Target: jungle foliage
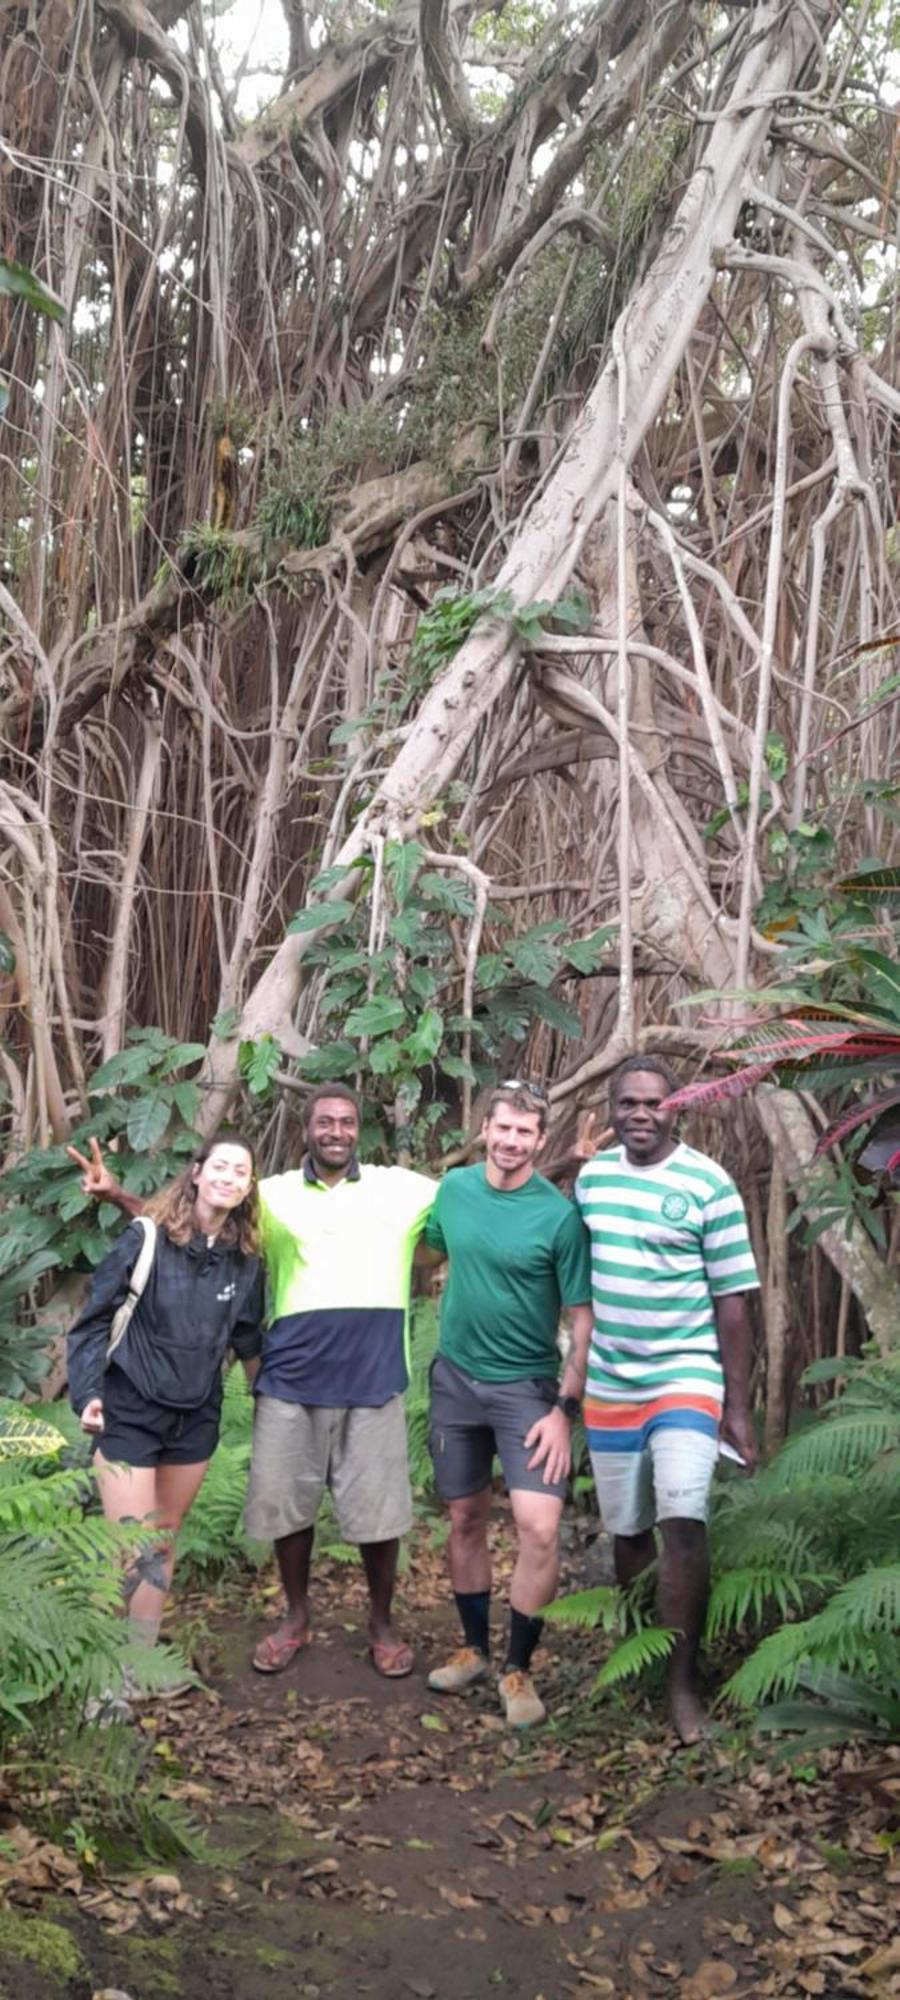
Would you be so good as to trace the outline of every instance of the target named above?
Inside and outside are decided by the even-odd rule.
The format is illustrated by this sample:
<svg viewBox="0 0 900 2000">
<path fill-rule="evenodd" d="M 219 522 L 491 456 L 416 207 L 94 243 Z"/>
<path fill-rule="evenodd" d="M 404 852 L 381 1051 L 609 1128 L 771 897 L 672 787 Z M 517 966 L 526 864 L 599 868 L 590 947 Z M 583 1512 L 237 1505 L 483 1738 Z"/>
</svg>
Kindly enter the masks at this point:
<svg viewBox="0 0 900 2000">
<path fill-rule="evenodd" d="M 731 1710 L 744 1710 L 763 1733 L 784 1733 L 807 1748 L 861 1734 L 894 1740 L 900 1725 L 900 1667 L 897 1650 L 900 1608 L 900 1355 L 814 1364 L 807 1377 L 814 1382 L 846 1378 L 825 1410 L 788 1439 L 774 1459 L 749 1479 L 729 1476 L 717 1486 L 711 1525 L 712 1583 L 705 1640 L 714 1658 L 727 1667 L 738 1649 L 747 1656 L 728 1674 L 720 1699 Z M 643 1581 L 629 1593 L 603 1587 L 563 1597 L 546 1615 L 560 1623 L 591 1627 L 598 1624 L 618 1640 L 595 1681 L 596 1694 L 639 1675 L 668 1653 L 673 1635 L 648 1623 L 648 1588 Z"/>
<path fill-rule="evenodd" d="M 867 1177 L 866 1093 L 891 1117 L 896 1034 L 898 674 L 896 28 L 884 0 L 762 0 L 754 8 L 593 0 L 583 7 L 341 5 L 278 11 L 278 56 L 247 93 L 221 8 L 111 0 L 98 11 L 14 0 L 3 9 L 0 544 L 0 1120 L 5 1167 L 0 1261 L 0 1391 L 15 1398 L 40 1388 L 47 1336 L 64 1319 L 59 1277 L 93 1268 L 115 1219 L 82 1206 L 63 1147 L 92 1133 L 116 1146 L 124 1184 L 148 1192 L 238 1100 L 271 1171 L 295 1162 L 304 1090 L 338 1068 L 366 1089 L 371 1146 L 436 1162 L 469 1155 L 490 1078 L 524 1070 L 548 1081 L 563 1138 L 625 1052 L 660 1044 L 706 1082 L 722 1051 L 735 1074 L 698 1101 L 691 1136 L 725 1158 L 747 1191 L 769 1311 L 755 1393 L 782 1431 L 805 1364 L 897 1337 L 899 1209 L 884 1177 Z M 752 1079 L 790 1088 L 802 1143 L 792 1151 L 761 1090 L 726 1124 L 710 1108 Z M 785 1606 L 814 1621 L 831 1601 L 808 1548 Z M 227 1509 L 243 1446 L 236 1436 L 209 1501 Z M 834 1655 L 829 1669 L 883 1688 L 878 1667 Z M 835 1589 L 867 1570 L 857 1549 Z"/>
</svg>

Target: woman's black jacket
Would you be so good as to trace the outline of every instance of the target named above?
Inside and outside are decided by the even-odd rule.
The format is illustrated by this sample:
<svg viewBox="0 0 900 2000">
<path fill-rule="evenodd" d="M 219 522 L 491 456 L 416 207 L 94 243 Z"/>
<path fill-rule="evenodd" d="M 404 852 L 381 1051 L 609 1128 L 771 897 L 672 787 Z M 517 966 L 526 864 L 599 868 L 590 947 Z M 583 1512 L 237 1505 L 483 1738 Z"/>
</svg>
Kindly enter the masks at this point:
<svg viewBox="0 0 900 2000">
<path fill-rule="evenodd" d="M 265 1294 L 264 1270 L 260 1257 L 243 1255 L 234 1245 L 209 1244 L 205 1235 L 196 1234 L 185 1247 L 177 1247 L 158 1227 L 155 1254 L 145 1289 L 138 1301 L 126 1333 L 115 1352 L 115 1361 L 145 1399 L 178 1409 L 198 1408 L 208 1399 L 228 1347 L 244 1360 L 261 1352 Z M 103 1395 L 107 1348 L 113 1316 L 127 1296 L 128 1282 L 145 1237 L 139 1223 L 129 1224 L 95 1273 L 85 1307 L 68 1334 L 69 1393 L 72 1404 L 78 1414 L 93 1397 Z"/>
</svg>

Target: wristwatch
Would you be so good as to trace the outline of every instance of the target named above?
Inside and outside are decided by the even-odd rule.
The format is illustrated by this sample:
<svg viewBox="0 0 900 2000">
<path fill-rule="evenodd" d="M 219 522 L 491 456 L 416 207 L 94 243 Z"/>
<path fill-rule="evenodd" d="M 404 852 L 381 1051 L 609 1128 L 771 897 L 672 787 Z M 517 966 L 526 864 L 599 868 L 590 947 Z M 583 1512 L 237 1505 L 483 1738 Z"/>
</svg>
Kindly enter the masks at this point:
<svg viewBox="0 0 900 2000">
<path fill-rule="evenodd" d="M 570 1421 L 575 1421 L 580 1413 L 580 1400 L 577 1396 L 559 1394 L 557 1398 L 556 1407 L 560 1409 L 565 1417 Z"/>
</svg>

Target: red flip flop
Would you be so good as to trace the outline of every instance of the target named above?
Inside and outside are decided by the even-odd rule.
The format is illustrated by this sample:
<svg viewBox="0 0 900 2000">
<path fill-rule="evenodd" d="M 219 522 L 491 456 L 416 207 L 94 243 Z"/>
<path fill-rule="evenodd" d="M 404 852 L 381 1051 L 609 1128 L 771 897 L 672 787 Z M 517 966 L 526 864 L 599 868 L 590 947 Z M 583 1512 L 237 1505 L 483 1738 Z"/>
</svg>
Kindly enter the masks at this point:
<svg viewBox="0 0 900 2000">
<path fill-rule="evenodd" d="M 259 1643 L 252 1656 L 252 1665 L 259 1673 L 276 1674 L 284 1670 L 294 1658 L 298 1651 L 310 1643 L 312 1635 L 309 1630 L 300 1635 L 286 1634 L 279 1637 L 276 1633 L 267 1634 Z"/>
<path fill-rule="evenodd" d="M 371 1642 L 369 1650 L 371 1659 L 376 1672 L 384 1678 L 402 1678 L 412 1673 L 415 1665 L 415 1658 L 412 1648 L 403 1641 Z"/>
</svg>

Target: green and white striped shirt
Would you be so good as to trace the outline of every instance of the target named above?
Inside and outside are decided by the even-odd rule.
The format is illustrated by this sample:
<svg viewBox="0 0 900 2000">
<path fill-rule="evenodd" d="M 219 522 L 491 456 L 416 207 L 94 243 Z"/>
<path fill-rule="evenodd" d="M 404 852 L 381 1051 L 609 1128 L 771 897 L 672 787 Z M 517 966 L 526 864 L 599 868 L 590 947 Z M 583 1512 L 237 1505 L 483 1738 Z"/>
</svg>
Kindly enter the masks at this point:
<svg viewBox="0 0 900 2000">
<path fill-rule="evenodd" d="M 682 1143 L 663 1161 L 654 1165 L 630 1164 L 624 1146 L 611 1149 L 586 1162 L 576 1181 L 575 1196 L 591 1238 L 594 1325 L 586 1388 L 589 1399 L 644 1402 L 674 1389 L 721 1398 L 723 1381 L 713 1302 L 726 1294 L 757 1289 L 759 1283 L 741 1196 L 729 1175 L 712 1159 Z"/>
</svg>

